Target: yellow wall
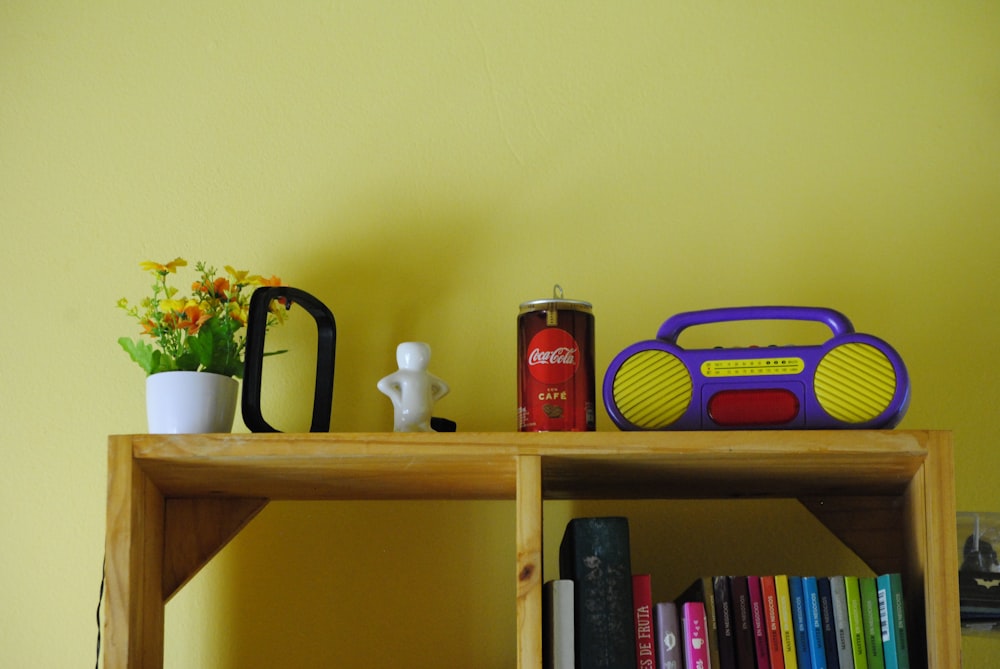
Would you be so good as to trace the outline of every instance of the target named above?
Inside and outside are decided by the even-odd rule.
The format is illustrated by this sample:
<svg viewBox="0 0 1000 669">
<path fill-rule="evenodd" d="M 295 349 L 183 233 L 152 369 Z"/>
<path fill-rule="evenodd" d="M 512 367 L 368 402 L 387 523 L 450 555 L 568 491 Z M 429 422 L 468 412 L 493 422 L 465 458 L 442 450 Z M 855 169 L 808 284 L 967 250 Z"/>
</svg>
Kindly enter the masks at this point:
<svg viewBox="0 0 1000 669">
<path fill-rule="evenodd" d="M 340 325 L 334 430 L 391 430 L 391 410 L 374 383 L 394 368 L 394 344 L 412 338 L 433 345 L 432 369 L 454 389 L 438 408 L 467 431 L 514 429 L 516 305 L 548 294 L 554 282 L 595 305 L 599 376 L 618 350 L 647 337 L 673 312 L 718 306 L 775 303 L 834 306 L 899 349 L 913 374 L 913 403 L 902 427 L 955 429 L 958 508 L 1000 511 L 997 491 L 1000 311 L 996 261 L 1000 238 L 1000 5 L 969 1 L 849 3 L 583 2 L 40 2 L 0 0 L 0 265 L 6 292 L 0 351 L 0 518 L 0 667 L 85 667 L 93 656 L 103 543 L 106 434 L 144 431 L 143 376 L 114 342 L 134 327 L 114 306 L 117 298 L 141 296 L 148 282 L 136 263 L 179 256 L 278 274 L 329 304 Z M 271 506 L 167 607 L 167 658 L 171 667 L 388 666 L 387 633 L 412 667 L 513 665 L 512 518 L 508 504 L 371 504 Z M 275 374 L 276 411 L 292 417 L 307 395 L 287 372 Z M 963 639 L 967 666 L 990 667 L 1000 654 L 996 639 Z M 773 510 L 767 505 L 741 508 L 750 527 L 761 526 Z M 703 513 L 710 505 L 679 508 L 666 515 Z M 782 511 L 810 533 L 810 520 Z"/>
</svg>

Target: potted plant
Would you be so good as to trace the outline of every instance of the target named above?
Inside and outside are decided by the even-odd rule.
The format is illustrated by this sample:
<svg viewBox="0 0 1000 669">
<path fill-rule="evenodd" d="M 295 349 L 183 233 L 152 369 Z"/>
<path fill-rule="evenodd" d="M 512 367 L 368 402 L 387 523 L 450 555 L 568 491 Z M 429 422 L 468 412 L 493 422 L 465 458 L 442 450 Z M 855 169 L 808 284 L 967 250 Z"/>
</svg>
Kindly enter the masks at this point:
<svg viewBox="0 0 1000 669">
<path fill-rule="evenodd" d="M 188 295 L 179 295 L 179 289 L 168 284 L 168 277 L 188 264 L 182 257 L 166 263 L 144 262 L 139 265 L 154 276 L 151 295 L 134 305 L 122 297 L 117 305 L 140 324 L 139 338 L 120 337 L 118 343 L 147 374 L 147 414 L 150 433 L 227 432 L 231 430 L 235 412 L 238 384 L 244 369 L 245 330 L 251 293 L 257 286 L 277 286 L 282 284 L 276 275 L 268 279 L 226 266 L 221 277 L 215 268 L 199 261 L 195 265 L 197 276 Z M 285 310 L 281 305 L 272 305 L 267 326 L 283 322 Z"/>
</svg>

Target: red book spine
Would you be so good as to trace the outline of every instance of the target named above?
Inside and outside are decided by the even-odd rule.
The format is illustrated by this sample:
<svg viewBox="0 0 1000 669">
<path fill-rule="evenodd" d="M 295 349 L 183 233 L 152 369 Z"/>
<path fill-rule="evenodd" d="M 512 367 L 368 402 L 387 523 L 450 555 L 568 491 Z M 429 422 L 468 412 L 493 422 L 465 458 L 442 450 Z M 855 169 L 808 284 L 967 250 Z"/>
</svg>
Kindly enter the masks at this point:
<svg viewBox="0 0 1000 669">
<path fill-rule="evenodd" d="M 685 659 L 685 669 L 711 669 L 707 632 L 707 623 L 705 607 L 703 603 L 694 601 L 682 603 L 682 631 L 684 639 Z"/>
<path fill-rule="evenodd" d="M 771 669 L 785 669 L 781 633 L 780 619 L 778 609 L 778 602 L 774 576 L 761 576 L 761 586 L 764 603 L 764 615 L 768 644 Z"/>
<path fill-rule="evenodd" d="M 632 578 L 633 584 L 633 602 L 635 613 L 637 669 L 655 669 L 655 643 L 653 632 L 652 600 L 651 579 L 650 574 L 634 574 Z"/>
<path fill-rule="evenodd" d="M 747 576 L 751 609 L 751 618 L 753 627 L 757 665 L 757 669 L 771 669 L 764 609 L 764 603 L 760 576 Z"/>
</svg>

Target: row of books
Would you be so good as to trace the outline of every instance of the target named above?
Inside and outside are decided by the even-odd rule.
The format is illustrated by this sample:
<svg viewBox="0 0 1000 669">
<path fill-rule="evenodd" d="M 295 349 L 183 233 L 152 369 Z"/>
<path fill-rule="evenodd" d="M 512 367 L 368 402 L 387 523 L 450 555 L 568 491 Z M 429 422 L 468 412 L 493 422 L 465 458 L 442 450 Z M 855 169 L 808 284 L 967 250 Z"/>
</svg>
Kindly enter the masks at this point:
<svg viewBox="0 0 1000 669">
<path fill-rule="evenodd" d="M 672 615 L 669 610 L 693 601 L 702 604 L 705 610 L 711 667 L 725 669 L 901 669 L 910 667 L 901 579 L 898 573 L 876 576 L 808 576 L 788 575 L 712 576 L 698 579 L 673 602 L 656 604 L 653 616 Z M 632 581 L 642 583 L 645 575 L 635 575 Z M 681 639 L 686 641 L 682 626 Z"/>
<path fill-rule="evenodd" d="M 560 577 L 544 583 L 545 669 L 909 669 L 909 658 L 901 577 L 896 573 L 874 576 L 722 575 L 701 577 L 672 601 L 654 602 L 650 574 L 631 574 L 627 518 L 620 517 L 574 518 L 567 526 L 560 548 Z"/>
</svg>

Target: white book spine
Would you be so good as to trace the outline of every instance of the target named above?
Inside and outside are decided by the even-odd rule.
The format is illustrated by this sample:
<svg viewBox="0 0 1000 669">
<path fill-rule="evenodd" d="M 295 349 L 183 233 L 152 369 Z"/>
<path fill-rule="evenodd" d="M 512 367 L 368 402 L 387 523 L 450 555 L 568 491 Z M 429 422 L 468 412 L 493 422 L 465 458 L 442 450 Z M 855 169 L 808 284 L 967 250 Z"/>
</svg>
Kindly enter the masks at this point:
<svg viewBox="0 0 1000 669">
<path fill-rule="evenodd" d="M 569 579 L 558 579 L 545 582 L 544 588 L 545 662 L 545 669 L 575 669 L 574 611 L 574 582 Z"/>
<path fill-rule="evenodd" d="M 851 635 L 849 626 L 847 598 L 844 576 L 831 576 L 830 580 L 834 627 L 836 633 L 838 657 L 840 669 L 854 669 L 854 662 L 851 644 Z"/>
</svg>

